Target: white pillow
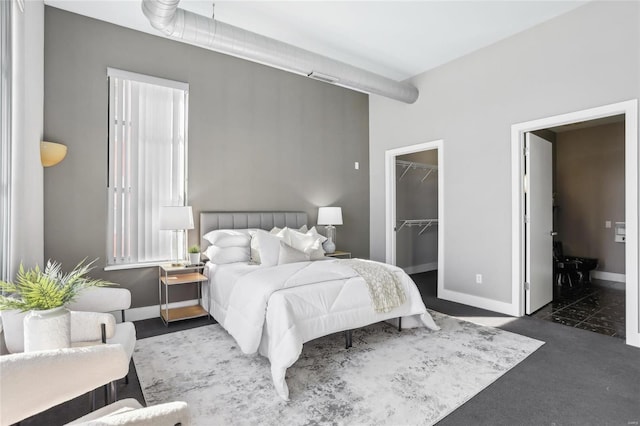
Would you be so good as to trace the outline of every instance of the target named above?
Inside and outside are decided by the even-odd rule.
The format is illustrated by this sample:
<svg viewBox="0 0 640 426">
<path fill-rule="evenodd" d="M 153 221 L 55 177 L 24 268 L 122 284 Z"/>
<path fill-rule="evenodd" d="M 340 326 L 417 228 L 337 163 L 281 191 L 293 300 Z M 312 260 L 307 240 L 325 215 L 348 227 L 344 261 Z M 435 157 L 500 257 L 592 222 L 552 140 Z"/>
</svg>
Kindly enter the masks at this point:
<svg viewBox="0 0 640 426">
<path fill-rule="evenodd" d="M 324 258 L 325 256 L 325 251 L 323 247 L 321 239 L 317 239 L 312 245 L 306 248 L 304 252 L 308 254 L 310 258 L 310 260 L 319 260 Z"/>
<path fill-rule="evenodd" d="M 259 233 L 263 233 L 276 236 L 280 239 L 284 240 L 289 245 L 289 240 L 287 236 L 288 228 L 283 228 L 285 229 L 275 228 L 268 232 L 264 230 L 251 230 L 250 252 L 251 262 L 257 264 L 261 264 L 262 262 L 261 256 L 260 239 L 256 237 Z M 274 231 L 278 230 L 278 232 Z"/>
<path fill-rule="evenodd" d="M 268 232 L 262 230 L 258 230 L 254 235 L 253 239 L 257 242 L 260 264 L 266 266 L 274 266 L 278 264 L 280 248 L 280 244 L 283 240 L 282 236 L 271 234 Z"/>
<path fill-rule="evenodd" d="M 327 239 L 316 232 L 315 234 L 308 232 L 306 234 L 291 230 L 287 231 L 288 242 L 285 238 L 285 241 L 294 248 L 309 255 L 311 260 L 317 260 L 323 258 L 325 253 L 321 244 Z"/>
<path fill-rule="evenodd" d="M 282 241 L 280 241 L 280 245 L 278 261 L 278 265 L 290 263 L 302 262 L 310 260 L 309 255 L 292 247 L 288 245 Z"/>
<path fill-rule="evenodd" d="M 248 262 L 250 258 L 250 252 L 249 247 L 221 247 L 213 245 L 205 249 L 205 254 L 209 259 L 209 261 L 215 264 L 225 264 L 239 262 Z"/>
<path fill-rule="evenodd" d="M 226 229 L 222 230 L 214 230 L 204 235 L 203 238 L 208 241 L 213 245 L 220 247 L 248 247 L 250 243 L 251 238 L 247 230 L 235 230 Z"/>
<path fill-rule="evenodd" d="M 290 228 L 286 228 L 288 227 L 282 228 L 275 227 L 271 229 L 270 233 L 274 234 L 278 234 L 283 229 L 292 229 Z M 304 233 L 308 232 L 308 229 L 306 224 L 304 225 L 303 225 L 296 231 Z"/>
<path fill-rule="evenodd" d="M 298 232 L 286 227 L 285 227 L 281 229 L 280 228 L 276 228 L 272 229 L 270 233 L 279 236 L 287 245 L 291 246 L 291 243 L 290 232 Z M 276 233 L 277 232 L 273 232 L 277 229 L 280 229 L 280 231 Z"/>
<path fill-rule="evenodd" d="M 311 229 L 306 232 L 307 235 L 315 235 L 320 237 L 321 239 L 321 243 L 324 243 L 328 238 L 318 233 L 315 226 L 314 225 Z"/>
<path fill-rule="evenodd" d="M 260 264 L 261 262 L 259 250 L 258 240 L 256 235 L 258 232 L 258 230 L 253 230 L 255 231 L 250 231 L 251 240 L 250 241 L 250 261 L 255 264 Z"/>
<path fill-rule="evenodd" d="M 303 251 L 308 247 L 314 243 L 317 238 L 313 236 L 290 230 L 289 229 L 287 233 L 288 241 L 289 245 L 298 250 Z"/>
</svg>

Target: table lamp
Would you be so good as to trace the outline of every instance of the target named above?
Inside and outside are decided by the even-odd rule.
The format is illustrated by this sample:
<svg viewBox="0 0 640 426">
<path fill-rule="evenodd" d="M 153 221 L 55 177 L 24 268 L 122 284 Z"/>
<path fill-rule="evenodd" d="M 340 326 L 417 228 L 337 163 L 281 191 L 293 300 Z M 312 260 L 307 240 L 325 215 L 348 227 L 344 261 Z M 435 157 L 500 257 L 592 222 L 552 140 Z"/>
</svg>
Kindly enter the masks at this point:
<svg viewBox="0 0 640 426">
<path fill-rule="evenodd" d="M 320 207 L 318 211 L 318 216 L 317 225 L 325 225 L 327 241 L 323 245 L 325 252 L 330 254 L 335 252 L 336 229 L 334 225 L 341 225 L 343 224 L 341 207 Z"/>
<path fill-rule="evenodd" d="M 172 266 L 181 266 L 181 263 L 179 259 L 178 240 L 179 233 L 189 229 L 194 229 L 194 224 L 192 210 L 192 206 L 162 206 L 160 209 L 160 230 L 170 230 L 174 232 L 174 241 L 173 248 L 174 254 Z"/>
</svg>

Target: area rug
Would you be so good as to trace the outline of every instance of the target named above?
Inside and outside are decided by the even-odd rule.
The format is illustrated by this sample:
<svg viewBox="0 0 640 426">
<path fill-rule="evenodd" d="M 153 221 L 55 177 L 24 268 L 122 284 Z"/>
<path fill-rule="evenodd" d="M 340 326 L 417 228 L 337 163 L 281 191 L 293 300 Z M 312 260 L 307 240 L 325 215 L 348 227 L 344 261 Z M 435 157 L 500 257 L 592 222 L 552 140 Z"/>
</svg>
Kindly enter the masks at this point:
<svg viewBox="0 0 640 426">
<path fill-rule="evenodd" d="M 399 331 L 384 322 L 353 331 L 353 347 L 345 350 L 342 332 L 305 343 L 301 358 L 286 372 L 291 401 L 285 402 L 278 397 L 272 384 L 268 360 L 258 355 L 243 355 L 230 335 L 217 324 L 138 340 L 133 358 L 146 402 L 150 405 L 177 400 L 189 403 L 194 425 L 293 425 L 326 424 L 359 425 L 382 424 L 393 425 L 434 424 L 485 388 L 540 347 L 543 342 L 509 332 L 464 321 L 430 310 L 441 331 L 432 331 L 422 328 Z"/>
</svg>

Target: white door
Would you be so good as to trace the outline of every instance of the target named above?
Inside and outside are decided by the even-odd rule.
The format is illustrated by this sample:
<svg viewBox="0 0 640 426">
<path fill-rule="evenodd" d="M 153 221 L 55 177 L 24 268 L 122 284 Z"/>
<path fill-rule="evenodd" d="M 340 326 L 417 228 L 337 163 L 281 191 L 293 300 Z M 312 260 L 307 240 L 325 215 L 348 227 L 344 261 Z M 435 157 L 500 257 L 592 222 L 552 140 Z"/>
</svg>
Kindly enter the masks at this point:
<svg viewBox="0 0 640 426">
<path fill-rule="evenodd" d="M 526 223 L 525 227 L 526 237 L 526 281 L 529 285 L 525 287 L 526 313 L 531 314 L 553 300 L 553 252 L 552 221 L 553 217 L 552 184 L 552 147 L 551 143 L 531 133 L 527 133 L 525 141 L 527 156 L 526 154 L 525 203 Z"/>
</svg>

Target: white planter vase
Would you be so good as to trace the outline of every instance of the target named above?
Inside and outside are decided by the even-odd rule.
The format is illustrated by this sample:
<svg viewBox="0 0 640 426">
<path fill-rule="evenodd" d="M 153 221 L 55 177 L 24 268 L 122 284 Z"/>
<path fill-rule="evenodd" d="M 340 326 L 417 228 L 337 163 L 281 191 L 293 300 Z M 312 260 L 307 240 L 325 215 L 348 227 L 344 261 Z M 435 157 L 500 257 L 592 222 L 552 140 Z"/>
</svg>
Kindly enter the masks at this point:
<svg viewBox="0 0 640 426">
<path fill-rule="evenodd" d="M 47 310 L 32 310 L 24 317 L 24 352 L 54 349 L 66 348 L 70 347 L 70 311 L 64 307 L 58 307 Z"/>
<path fill-rule="evenodd" d="M 189 253 L 189 260 L 191 265 L 197 264 L 200 263 L 200 253 Z"/>
</svg>

